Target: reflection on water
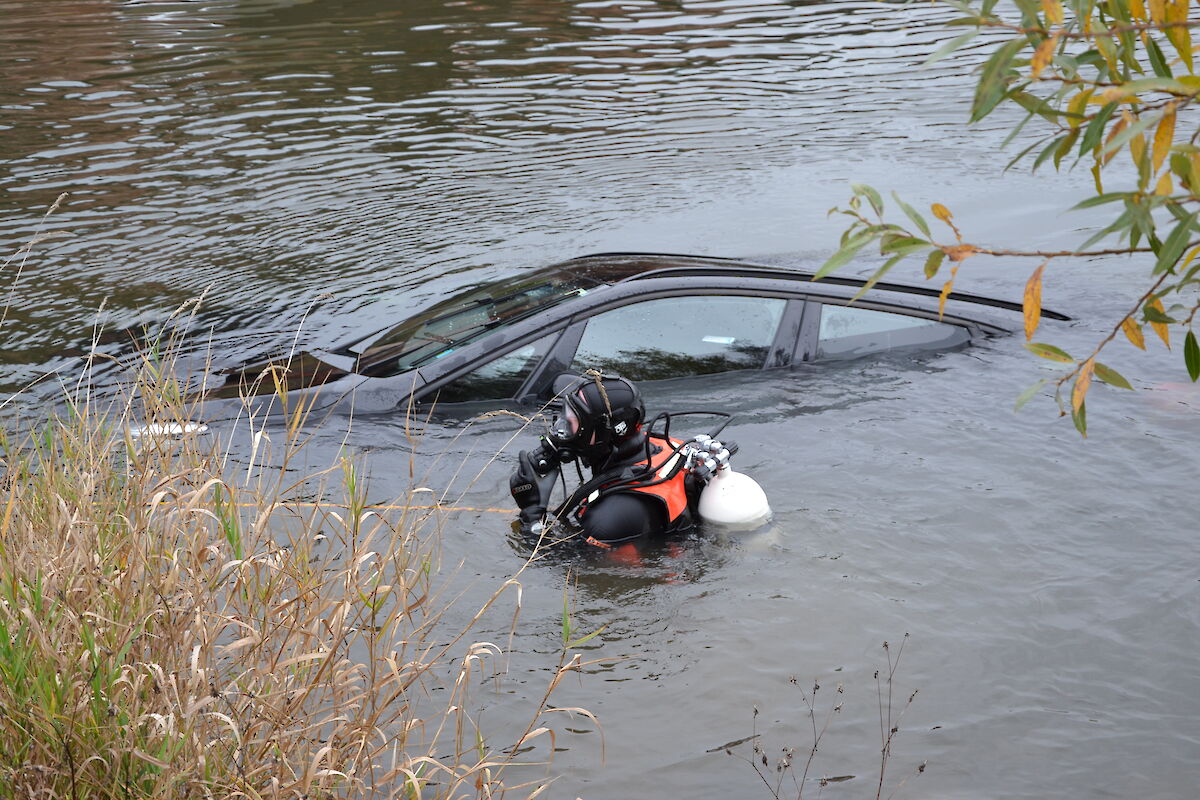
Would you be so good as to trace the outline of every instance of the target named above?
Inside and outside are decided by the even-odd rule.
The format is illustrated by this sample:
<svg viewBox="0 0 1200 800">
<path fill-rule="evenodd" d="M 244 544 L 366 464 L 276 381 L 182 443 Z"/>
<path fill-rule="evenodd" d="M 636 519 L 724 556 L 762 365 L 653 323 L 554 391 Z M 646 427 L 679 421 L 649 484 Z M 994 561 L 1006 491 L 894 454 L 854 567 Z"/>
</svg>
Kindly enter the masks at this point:
<svg viewBox="0 0 1200 800">
<path fill-rule="evenodd" d="M 207 292 L 196 333 L 221 365 L 291 346 L 326 346 L 390 326 L 413 309 L 477 283 L 594 250 L 650 250 L 760 256 L 809 267 L 829 252 L 839 224 L 824 217 L 854 179 L 901 190 L 911 202 L 945 201 L 979 238 L 1001 244 L 1078 244 L 1060 230 L 1086 224 L 1057 214 L 1088 188 L 1088 176 L 999 175 L 989 152 L 999 134 L 962 126 L 978 49 L 923 70 L 914 68 L 943 33 L 927 24 L 943 12 L 928 4 L 759 0 L 416 0 L 144 2 L 0 0 L 0 244 L 7 255 L 28 239 L 59 192 L 71 195 L 45 227 L 72 237 L 39 245 L 23 267 L 0 272 L 9 312 L 0 329 L 0 385 L 17 385 L 58 366 L 72 373 L 94 322 L 103 323 L 102 352 L 124 354 L 142 326 L 162 323 L 181 301 Z M 748 538 L 699 533 L 629 565 L 552 558 L 523 573 L 524 603 L 509 676 L 485 702 L 484 723 L 519 721 L 545 688 L 546 655 L 558 652 L 564 581 L 577 582 L 577 629 L 608 628 L 586 646 L 607 660 L 579 682 L 563 682 L 556 703 L 591 709 L 605 725 L 607 766 L 592 733 L 562 733 L 555 790 L 566 796 L 753 796 L 758 778 L 712 747 L 745 735 L 756 705 L 761 729 L 803 742 L 789 676 L 844 680 L 848 702 L 815 767 L 831 775 L 871 775 L 879 744 L 872 676 L 879 642 L 912 632 L 903 675 L 922 691 L 897 745 L 899 771 L 927 759 L 931 766 L 907 792 L 937 796 L 1043 797 L 1048 784 L 1082 796 L 1182 797 L 1194 789 L 1200 714 L 1200 587 L 1191 513 L 1180 477 L 1195 472 L 1195 391 L 1161 381 L 1180 374 L 1175 354 L 1114 344 L 1113 363 L 1147 392 L 1095 391 L 1085 443 L 1040 398 L 1013 416 L 1013 397 L 1041 374 L 1012 338 L 999 338 L 951 354 L 705 378 L 645 387 L 649 410 L 709 407 L 736 413 L 737 466 L 763 483 L 777 516 L 771 529 Z M 535 435 L 511 417 L 433 420 L 418 433 L 395 415 L 372 415 L 316 431 L 306 466 L 324 466 L 345 448 L 369 454 L 373 502 L 401 495 L 413 479 L 472 509 L 504 505 L 515 450 Z M 1065 350 L 1089 349 L 1132 288 L 1125 262 L 1097 261 L 1061 270 L 1045 301 L 1083 321 L 1050 327 Z M 461 511 L 446 521 L 445 558 L 474 592 L 518 568 L 504 513 Z M 963 289 L 1016 299 L 1031 268 L 972 259 L 958 278 Z"/>
<path fill-rule="evenodd" d="M 102 322 L 120 330 L 162 319 L 172 306 L 207 289 L 207 319 L 220 337 L 219 354 L 283 342 L 309 312 L 308 331 L 328 342 L 349 331 L 383 327 L 415 296 L 433 296 L 462 284 L 464 269 L 515 269 L 596 247 L 614 225 L 743 186 L 764 169 L 794 163 L 798 147 L 836 148 L 870 130 L 873 140 L 886 138 L 895 121 L 887 114 L 857 114 L 854 126 L 831 126 L 828 107 L 849 113 L 905 106 L 910 121 L 942 112 L 934 94 L 913 103 L 893 96 L 904 81 L 891 67 L 934 35 L 914 25 L 931 11 L 734 0 L 709 3 L 393 3 L 374 0 L 342 4 L 246 2 L 116 4 L 109 2 L 55 4 L 70 25 L 55 24 L 42 5 L 4 0 L 0 100 L 6 130 L 0 149 L 0 240 L 8 250 L 29 237 L 34 221 L 62 190 L 72 197 L 48 225 L 74 237 L 28 263 L 4 337 L 16 361 L 36 366 L 86 338 L 80 330 L 107 296 Z"/>
</svg>

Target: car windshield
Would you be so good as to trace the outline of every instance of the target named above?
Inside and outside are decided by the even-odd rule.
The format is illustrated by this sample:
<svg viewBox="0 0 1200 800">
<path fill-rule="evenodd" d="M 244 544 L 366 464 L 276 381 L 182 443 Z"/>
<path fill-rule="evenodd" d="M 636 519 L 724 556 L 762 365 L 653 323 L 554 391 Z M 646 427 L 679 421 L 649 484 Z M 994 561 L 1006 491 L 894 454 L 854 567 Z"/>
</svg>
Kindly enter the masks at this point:
<svg viewBox="0 0 1200 800">
<path fill-rule="evenodd" d="M 498 329 L 602 285 L 601 281 L 565 270 L 550 273 L 542 272 L 517 282 L 500 281 L 487 284 L 438 304 L 422 314 L 411 318 L 373 342 L 360 355 L 359 372 L 368 376 L 383 377 L 396 374 L 449 354 L 456 349 Z"/>
</svg>

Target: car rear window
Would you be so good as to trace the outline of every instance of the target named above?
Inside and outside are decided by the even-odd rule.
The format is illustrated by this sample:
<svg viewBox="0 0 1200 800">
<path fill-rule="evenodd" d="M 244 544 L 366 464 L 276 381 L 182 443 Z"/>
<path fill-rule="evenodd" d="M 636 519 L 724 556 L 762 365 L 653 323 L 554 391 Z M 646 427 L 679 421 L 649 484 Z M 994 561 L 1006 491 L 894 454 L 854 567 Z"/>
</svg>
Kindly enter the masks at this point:
<svg viewBox="0 0 1200 800">
<path fill-rule="evenodd" d="M 504 281 L 488 284 L 439 304 L 423 314 L 411 318 L 373 342 L 360 356 L 360 373 L 376 377 L 394 375 L 449 354 L 458 348 L 526 317 L 583 294 L 601 284 L 592 279 L 565 271 L 542 273 L 518 282 Z"/>
<path fill-rule="evenodd" d="M 950 347 L 966 342 L 970 337 L 965 328 L 931 319 L 892 312 L 822 303 L 817 357 L 824 359 L 852 358 L 873 353 L 903 349 L 924 349 Z"/>
</svg>

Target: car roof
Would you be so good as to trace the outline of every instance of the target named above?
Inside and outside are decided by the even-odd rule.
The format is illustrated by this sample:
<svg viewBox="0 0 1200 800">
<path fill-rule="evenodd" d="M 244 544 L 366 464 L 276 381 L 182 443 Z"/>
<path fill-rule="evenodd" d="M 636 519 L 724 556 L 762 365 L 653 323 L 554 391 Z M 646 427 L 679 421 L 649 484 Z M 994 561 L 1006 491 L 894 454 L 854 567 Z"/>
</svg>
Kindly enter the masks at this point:
<svg viewBox="0 0 1200 800">
<path fill-rule="evenodd" d="M 655 278 L 722 277 L 746 277 L 800 282 L 859 289 L 866 285 L 870 279 L 849 276 L 831 275 L 816 278 L 815 273 L 776 265 L 761 264 L 734 258 L 662 253 L 604 252 L 577 257 L 547 269 L 566 269 L 609 281 L 624 283 Z M 946 296 L 949 300 L 1019 312 L 1024 311 L 1021 303 L 969 293 L 953 291 Z M 880 281 L 873 284 L 872 291 L 897 293 L 921 297 L 941 297 L 941 287 L 902 284 Z M 1062 321 L 1071 321 L 1070 317 L 1057 311 L 1042 308 L 1042 317 Z"/>
</svg>

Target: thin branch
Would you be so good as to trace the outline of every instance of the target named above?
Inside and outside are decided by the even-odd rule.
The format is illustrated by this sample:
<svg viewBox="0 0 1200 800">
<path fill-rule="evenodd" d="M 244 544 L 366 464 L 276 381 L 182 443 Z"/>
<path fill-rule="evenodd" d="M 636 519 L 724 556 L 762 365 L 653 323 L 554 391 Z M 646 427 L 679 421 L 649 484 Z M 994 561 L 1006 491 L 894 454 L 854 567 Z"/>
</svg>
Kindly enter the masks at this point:
<svg viewBox="0 0 1200 800">
<path fill-rule="evenodd" d="M 1056 36 L 1061 39 L 1093 40 L 1104 37 L 1108 38 L 1126 33 L 1157 31 L 1164 31 L 1171 28 L 1191 28 L 1200 27 L 1200 21 L 1131 23 L 1109 27 L 1097 32 L 1072 31 L 1065 28 L 1054 29 L 1036 26 L 1028 27 L 994 18 L 979 17 L 975 22 L 977 27 L 1009 30 L 1021 34 L 1039 34 L 1047 37 Z"/>
<path fill-rule="evenodd" d="M 1055 383 L 1056 389 L 1059 389 L 1082 369 L 1083 365 L 1095 359 L 1106 345 L 1112 341 L 1121 329 L 1125 320 L 1130 317 L 1150 299 L 1172 273 L 1168 271 L 1163 273 L 1147 292 L 1140 297 L 1134 306 L 1127 314 L 1123 315 L 1106 337 L 1101 341 L 1087 358 L 1077 363 L 1073 369 L 1059 378 Z"/>
<path fill-rule="evenodd" d="M 1153 252 L 1152 248 L 1148 247 L 1132 248 L 1118 248 L 1098 250 L 1078 251 L 1067 250 L 1061 251 L 1044 251 L 1038 250 L 1030 251 L 984 248 L 967 245 L 972 248 L 973 253 L 1003 257 L 1003 256 L 1048 258 L 1063 257 L 1088 257 Z M 946 246 L 936 245 L 944 250 L 955 247 L 954 245 Z"/>
</svg>

